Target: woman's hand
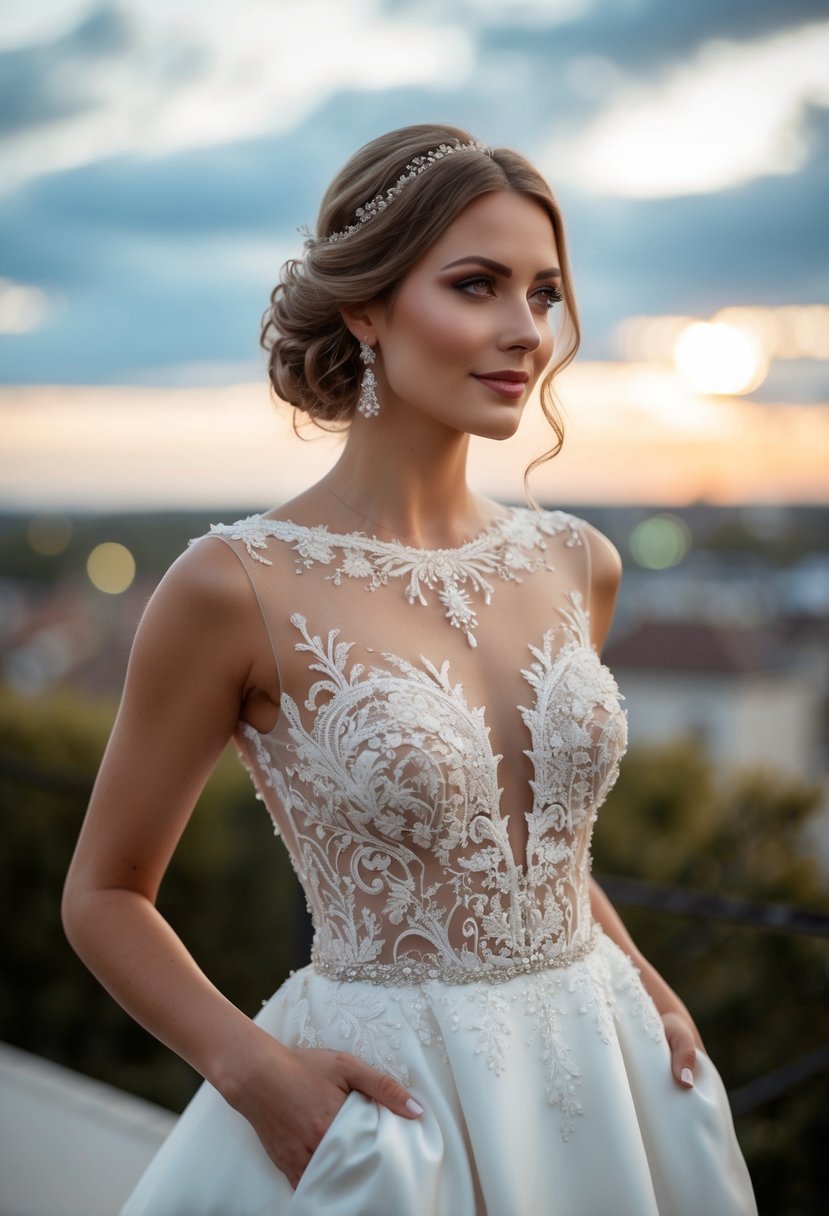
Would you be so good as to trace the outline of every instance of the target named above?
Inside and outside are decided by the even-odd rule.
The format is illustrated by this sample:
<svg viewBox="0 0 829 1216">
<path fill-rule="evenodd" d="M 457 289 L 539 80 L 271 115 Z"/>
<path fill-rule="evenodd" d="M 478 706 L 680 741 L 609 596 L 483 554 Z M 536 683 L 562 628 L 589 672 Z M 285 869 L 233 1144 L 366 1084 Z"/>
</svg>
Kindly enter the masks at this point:
<svg viewBox="0 0 829 1216">
<path fill-rule="evenodd" d="M 591 909 L 595 920 L 600 923 L 603 930 L 633 962 L 662 1020 L 671 1055 L 671 1069 L 676 1083 L 687 1090 L 693 1087 L 696 1068 L 696 1048 L 706 1051 L 700 1035 L 687 1008 L 658 972 L 639 952 L 612 904 L 592 876 L 590 882 Z"/>
<path fill-rule="evenodd" d="M 694 1023 L 687 1011 L 681 1012 L 674 1010 L 661 1014 L 666 1036 L 671 1052 L 671 1068 L 675 1081 L 684 1088 L 693 1088 L 696 1068 L 696 1047 L 704 1051 L 704 1046 Z"/>
<path fill-rule="evenodd" d="M 295 1189 L 313 1154 L 351 1090 L 357 1090 L 406 1118 L 415 1118 L 423 1112 L 403 1085 L 388 1074 L 378 1071 L 349 1053 L 318 1048 L 289 1048 L 272 1039 L 258 1059 L 248 1057 L 245 1076 L 222 1086 L 223 1097 L 251 1123 L 269 1157 Z"/>
</svg>

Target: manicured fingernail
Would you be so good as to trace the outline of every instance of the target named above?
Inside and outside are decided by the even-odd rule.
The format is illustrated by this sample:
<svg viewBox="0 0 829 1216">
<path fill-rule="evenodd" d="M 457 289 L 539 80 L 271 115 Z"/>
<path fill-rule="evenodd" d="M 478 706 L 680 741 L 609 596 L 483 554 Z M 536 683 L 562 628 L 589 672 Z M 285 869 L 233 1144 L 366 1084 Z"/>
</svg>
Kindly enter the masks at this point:
<svg viewBox="0 0 829 1216">
<path fill-rule="evenodd" d="M 408 1112 L 414 1115 L 421 1115 L 424 1108 L 412 1098 L 409 1098 L 406 1102 L 405 1107 Z"/>
<path fill-rule="evenodd" d="M 681 1081 L 689 1087 L 694 1087 L 694 1080 L 692 1072 L 690 1068 L 686 1067 L 681 1071 Z"/>
</svg>

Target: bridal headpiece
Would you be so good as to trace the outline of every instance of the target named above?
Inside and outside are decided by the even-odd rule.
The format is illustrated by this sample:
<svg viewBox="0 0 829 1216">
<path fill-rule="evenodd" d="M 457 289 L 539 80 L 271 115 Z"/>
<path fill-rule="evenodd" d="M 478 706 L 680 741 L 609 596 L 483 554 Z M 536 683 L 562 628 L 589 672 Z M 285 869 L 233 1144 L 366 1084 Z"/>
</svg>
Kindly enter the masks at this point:
<svg viewBox="0 0 829 1216">
<path fill-rule="evenodd" d="M 385 191 L 380 193 L 356 210 L 356 221 L 343 229 L 327 236 L 317 238 L 307 234 L 305 243 L 306 247 L 335 243 L 344 239 L 361 229 L 362 225 L 377 217 L 405 188 L 408 184 L 437 163 L 449 156 L 459 152 L 472 151 L 491 157 L 494 153 L 489 146 L 477 141 L 463 143 L 457 139 L 450 143 L 444 143 L 424 154 L 416 157 L 407 164 L 397 182 Z"/>
</svg>

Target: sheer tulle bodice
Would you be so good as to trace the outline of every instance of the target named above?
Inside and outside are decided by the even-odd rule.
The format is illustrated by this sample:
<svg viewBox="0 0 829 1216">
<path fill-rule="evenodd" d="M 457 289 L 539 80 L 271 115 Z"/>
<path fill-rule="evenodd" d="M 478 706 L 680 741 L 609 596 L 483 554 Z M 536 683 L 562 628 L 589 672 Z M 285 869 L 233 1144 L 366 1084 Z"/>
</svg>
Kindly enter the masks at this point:
<svg viewBox="0 0 829 1216">
<path fill-rule="evenodd" d="M 340 535 L 258 516 L 210 530 L 232 545 L 248 571 L 269 629 L 282 690 L 278 722 L 265 734 L 242 722 L 236 742 L 304 886 L 315 925 L 314 962 L 327 975 L 405 983 L 436 975 L 447 982 L 501 978 L 574 960 L 592 947 L 588 889 L 590 836 L 597 811 L 614 781 L 626 743 L 626 720 L 616 683 L 591 644 L 589 629 L 589 549 L 581 521 L 565 513 L 515 509 L 474 540 L 454 550 L 421 550 L 355 533 Z"/>
</svg>

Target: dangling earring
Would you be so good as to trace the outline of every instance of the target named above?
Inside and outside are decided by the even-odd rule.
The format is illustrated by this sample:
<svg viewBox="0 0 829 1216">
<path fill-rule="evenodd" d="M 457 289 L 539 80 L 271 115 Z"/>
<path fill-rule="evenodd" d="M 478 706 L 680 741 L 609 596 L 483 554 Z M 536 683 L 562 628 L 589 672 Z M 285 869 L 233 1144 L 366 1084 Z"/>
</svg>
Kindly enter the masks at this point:
<svg viewBox="0 0 829 1216">
<path fill-rule="evenodd" d="M 365 366 L 365 370 L 362 378 L 357 409 L 364 417 L 370 418 L 379 414 L 380 406 L 376 393 L 376 378 L 372 368 L 375 361 L 375 351 L 364 341 L 360 341 L 360 357 Z"/>
</svg>

